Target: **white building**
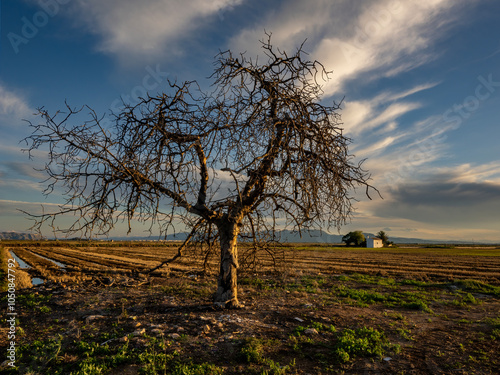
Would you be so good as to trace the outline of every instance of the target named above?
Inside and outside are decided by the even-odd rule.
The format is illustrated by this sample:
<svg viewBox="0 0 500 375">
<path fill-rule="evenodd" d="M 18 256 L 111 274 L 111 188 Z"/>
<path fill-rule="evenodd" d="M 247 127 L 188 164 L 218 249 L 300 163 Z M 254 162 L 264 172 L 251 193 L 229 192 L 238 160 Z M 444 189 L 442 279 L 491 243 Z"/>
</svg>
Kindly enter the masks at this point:
<svg viewBox="0 0 500 375">
<path fill-rule="evenodd" d="M 382 239 L 376 237 L 372 238 L 368 237 L 366 240 L 366 247 L 369 248 L 379 248 L 383 247 L 383 243 Z"/>
</svg>

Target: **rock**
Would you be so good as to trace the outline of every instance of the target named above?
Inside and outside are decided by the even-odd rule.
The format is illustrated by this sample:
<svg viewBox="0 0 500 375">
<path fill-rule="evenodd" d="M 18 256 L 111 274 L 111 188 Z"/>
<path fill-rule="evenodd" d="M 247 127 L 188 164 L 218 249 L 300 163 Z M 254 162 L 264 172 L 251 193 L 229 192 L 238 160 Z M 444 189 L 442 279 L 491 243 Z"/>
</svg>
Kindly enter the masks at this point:
<svg viewBox="0 0 500 375">
<path fill-rule="evenodd" d="M 386 357 L 382 359 L 387 362 L 392 360 L 392 358 L 390 357 Z"/>
<path fill-rule="evenodd" d="M 141 328 L 136 330 L 132 333 L 135 337 L 143 335 L 146 331 L 145 328 Z"/>
<path fill-rule="evenodd" d="M 134 337 L 132 339 L 136 346 L 146 346 L 147 342 L 144 338 L 140 337 Z"/>
<path fill-rule="evenodd" d="M 317 330 L 314 328 L 309 328 L 304 331 L 304 334 L 308 335 L 319 334 Z"/>
<path fill-rule="evenodd" d="M 155 335 L 156 336 L 162 336 L 164 334 L 163 330 L 162 330 L 158 328 L 155 328 L 151 330 L 151 333 Z"/>
<path fill-rule="evenodd" d="M 93 321 L 97 319 L 101 319 L 106 318 L 102 315 L 91 315 L 87 317 L 86 318 L 86 324 L 90 324 Z"/>
</svg>

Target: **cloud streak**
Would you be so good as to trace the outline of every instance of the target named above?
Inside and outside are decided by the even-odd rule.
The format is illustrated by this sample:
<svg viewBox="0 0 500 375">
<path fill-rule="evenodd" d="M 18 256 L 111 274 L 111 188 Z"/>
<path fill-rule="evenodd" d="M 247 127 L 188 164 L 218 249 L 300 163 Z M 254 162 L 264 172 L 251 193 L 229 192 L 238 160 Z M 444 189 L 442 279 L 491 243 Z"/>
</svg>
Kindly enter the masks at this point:
<svg viewBox="0 0 500 375">
<path fill-rule="evenodd" d="M 30 115 L 31 115 L 32 111 L 26 101 L 23 97 L 10 90 L 6 87 L 0 83 L 0 125 L 5 128 L 6 127 L 10 127 L 19 122 L 19 120 Z"/>
<path fill-rule="evenodd" d="M 348 82 L 362 76 L 367 81 L 384 77 L 390 77 L 415 68 L 436 58 L 439 54 L 431 48 L 439 40 L 436 36 L 445 34 L 459 19 L 461 1 L 443 0 L 431 0 L 423 2 L 416 0 L 397 1 L 391 0 L 375 0 L 356 3 L 345 1 L 332 2 L 325 0 L 306 2 L 296 0 L 284 3 L 281 9 L 270 12 L 259 24 L 243 30 L 231 39 L 230 48 L 247 51 L 252 56 L 260 53 L 258 40 L 262 38 L 262 32 L 265 28 L 273 33 L 273 43 L 284 49 L 289 50 L 309 38 L 306 48 L 311 51 L 311 57 L 323 63 L 328 70 L 333 70 L 332 79 L 324 86 L 326 95 L 331 95 L 339 91 L 345 91 L 345 87 Z"/>
<path fill-rule="evenodd" d="M 98 48 L 101 52 L 119 57 L 123 63 L 146 57 L 156 57 L 175 54 L 179 54 L 181 50 L 178 43 L 182 40 L 186 40 L 192 32 L 208 22 L 218 20 L 223 13 L 240 4 L 243 0 L 217 0 L 213 1 L 197 0 L 190 1 L 176 0 L 148 0 L 139 2 L 134 0 L 77 0 L 74 17 L 82 17 L 82 22 L 89 31 L 99 35 L 100 41 Z"/>
</svg>

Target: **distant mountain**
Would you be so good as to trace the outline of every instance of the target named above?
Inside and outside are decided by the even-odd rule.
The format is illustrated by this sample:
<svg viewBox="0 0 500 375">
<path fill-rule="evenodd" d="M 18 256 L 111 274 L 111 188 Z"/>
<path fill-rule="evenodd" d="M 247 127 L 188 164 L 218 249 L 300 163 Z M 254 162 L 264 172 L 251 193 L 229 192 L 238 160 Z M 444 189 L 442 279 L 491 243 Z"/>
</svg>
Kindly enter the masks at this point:
<svg viewBox="0 0 500 375">
<path fill-rule="evenodd" d="M 277 231 L 278 237 L 277 239 L 282 242 L 295 243 L 342 243 L 342 235 L 337 235 L 329 234 L 320 230 L 301 231 L 301 233 L 294 231 L 287 230 Z"/>
<path fill-rule="evenodd" d="M 160 240 L 175 241 L 183 241 L 187 238 L 188 234 L 189 233 L 183 232 L 179 232 L 179 233 L 167 235 L 167 237 L 151 236 L 147 237 L 133 236 L 116 237 L 112 237 L 108 238 L 111 240 L 120 241 L 156 241 Z"/>
<path fill-rule="evenodd" d="M 286 230 L 281 231 L 277 231 L 277 237 L 276 239 L 282 242 L 299 243 L 340 243 L 343 235 L 332 235 L 319 230 L 303 231 L 302 236 L 297 232 Z M 169 235 L 166 238 L 154 236 L 146 237 L 111 237 L 110 239 L 118 241 L 154 241 L 160 239 L 170 241 L 184 241 L 187 237 L 189 233 L 183 232 Z"/>
<path fill-rule="evenodd" d="M 301 235 L 295 231 L 288 230 L 276 231 L 277 236 L 276 240 L 286 243 L 311 243 L 334 244 L 341 244 L 343 235 L 330 234 L 320 230 L 302 231 Z M 160 239 L 170 241 L 184 241 L 189 234 L 185 232 L 177 232 L 179 233 L 169 235 L 165 238 L 156 236 L 144 237 L 136 236 L 130 237 L 126 236 L 120 237 L 110 237 L 109 240 L 122 241 L 156 241 Z M 389 240 L 397 244 L 464 244 L 468 242 L 462 241 L 427 240 L 416 238 L 394 237 L 389 235 Z M 0 232 L 0 240 L 36 240 L 45 239 L 44 237 L 36 234 L 11 231 L 7 232 Z M 376 237 L 376 235 L 371 233 L 364 233 L 365 236 Z"/>
<path fill-rule="evenodd" d="M 276 231 L 277 236 L 276 240 L 286 243 L 311 243 L 334 244 L 341 244 L 343 235 L 330 234 L 320 230 L 302 231 L 301 235 L 298 232 L 289 230 Z M 109 240 L 124 241 L 156 241 L 160 239 L 170 241 L 184 241 L 187 237 L 189 233 L 183 232 L 168 235 L 166 238 L 156 236 L 144 237 L 140 237 L 136 236 L 132 237 L 110 237 Z M 389 240 L 394 242 L 396 244 L 465 244 L 465 241 L 457 241 L 429 240 L 416 238 L 394 237 L 389 235 Z M 372 233 L 364 233 L 365 236 L 376 237 L 376 235 Z"/>
<path fill-rule="evenodd" d="M 43 239 L 43 237 L 39 235 L 28 233 L 10 231 L 8 232 L 0 232 L 0 240 L 38 240 Z"/>
</svg>

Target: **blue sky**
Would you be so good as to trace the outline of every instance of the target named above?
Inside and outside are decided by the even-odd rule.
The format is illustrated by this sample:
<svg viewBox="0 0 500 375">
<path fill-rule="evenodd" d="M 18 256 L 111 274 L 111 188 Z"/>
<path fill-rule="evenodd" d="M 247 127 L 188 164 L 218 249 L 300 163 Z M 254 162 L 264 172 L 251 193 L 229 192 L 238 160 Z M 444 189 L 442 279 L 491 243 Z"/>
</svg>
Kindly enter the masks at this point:
<svg viewBox="0 0 500 375">
<path fill-rule="evenodd" d="M 475 1 L 443 0 L 338 1 L 334 0 L 283 1 L 213 0 L 39 0 L 5 0 L 1 3 L 0 89 L 0 231 L 26 231 L 31 224 L 17 209 L 37 211 L 43 203 L 48 210 L 61 201 L 58 195 L 43 197 L 43 176 L 32 168 L 44 165 L 41 157 L 31 160 L 19 150 L 24 146 L 19 142 L 31 132 L 24 119 L 32 119 L 36 108 L 43 106 L 51 112 L 63 108 L 65 99 L 73 106 L 88 105 L 102 115 L 116 109 L 121 96 L 132 102 L 147 92 L 153 95 L 166 89 L 167 78 L 181 81 L 196 79 L 204 89 L 209 87 L 214 58 L 219 50 L 246 51 L 248 56 L 258 56 L 265 30 L 272 33 L 273 45 L 291 52 L 306 39 L 305 50 L 334 73 L 324 85 L 324 103 L 344 99 L 342 114 L 345 132 L 353 141 L 351 148 L 357 159 L 367 159 L 364 166 L 372 173 L 372 182 L 381 192 L 383 200 L 375 197 L 371 202 L 358 191 L 359 200 L 351 224 L 342 228 L 341 233 L 357 229 L 372 233 L 384 229 L 389 235 L 432 239 L 500 242 L 500 25 L 498 21 L 500 2 L 492 0 Z M 114 234 L 123 235 L 124 229 L 119 227 Z"/>
</svg>

